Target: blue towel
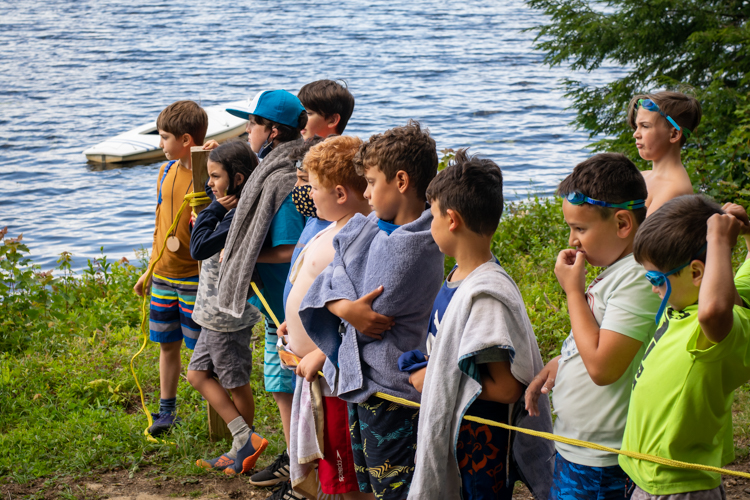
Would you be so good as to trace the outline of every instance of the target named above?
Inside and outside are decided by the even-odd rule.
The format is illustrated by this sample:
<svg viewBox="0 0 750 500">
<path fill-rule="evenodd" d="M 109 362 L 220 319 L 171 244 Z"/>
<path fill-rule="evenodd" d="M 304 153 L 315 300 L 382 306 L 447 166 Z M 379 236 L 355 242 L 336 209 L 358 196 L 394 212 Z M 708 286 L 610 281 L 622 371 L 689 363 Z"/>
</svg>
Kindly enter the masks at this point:
<svg viewBox="0 0 750 500">
<path fill-rule="evenodd" d="M 408 382 L 408 374 L 399 370 L 398 359 L 405 352 L 416 349 L 425 350 L 425 338 L 433 302 L 442 284 L 444 258 L 430 234 L 431 215 L 427 209 L 417 220 L 399 227 L 389 235 L 378 227 L 378 220 L 374 213 L 369 216 L 355 215 L 335 237 L 333 241 L 335 252 L 334 260 L 314 281 L 302 302 L 299 314 L 307 333 L 329 359 L 323 370 L 327 380 L 338 397 L 350 402 L 363 402 L 377 391 L 418 402 L 421 396 Z M 395 318 L 395 326 L 379 340 L 361 334 L 351 325 L 346 323 L 339 334 L 340 319 L 326 309 L 326 303 L 341 299 L 355 300 L 383 285 L 384 291 L 372 304 L 374 311 Z"/>
<path fill-rule="evenodd" d="M 402 354 L 398 360 L 399 371 L 410 373 L 427 366 L 428 361 L 426 356 L 421 350 L 412 350 Z"/>
</svg>

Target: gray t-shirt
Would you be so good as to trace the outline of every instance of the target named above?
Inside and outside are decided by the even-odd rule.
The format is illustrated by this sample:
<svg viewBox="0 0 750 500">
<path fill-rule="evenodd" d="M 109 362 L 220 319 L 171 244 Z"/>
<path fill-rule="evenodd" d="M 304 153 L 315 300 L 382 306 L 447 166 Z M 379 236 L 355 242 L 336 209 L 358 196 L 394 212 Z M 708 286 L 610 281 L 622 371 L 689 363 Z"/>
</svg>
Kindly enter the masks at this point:
<svg viewBox="0 0 750 500">
<path fill-rule="evenodd" d="M 586 295 L 588 304 L 601 329 L 609 330 L 639 340 L 643 344 L 626 371 L 615 383 L 605 386 L 598 386 L 590 378 L 577 348 L 572 331 L 564 342 L 554 389 L 552 393 L 553 413 L 558 416 L 554 424 L 554 433 L 563 436 L 592 442 L 617 449 L 621 447 L 631 392 L 631 384 L 646 348 L 654 334 L 656 325 L 654 319 L 660 303 L 658 295 L 652 292 L 650 283 L 645 279 L 645 270 L 630 254 L 610 266 L 589 285 Z M 571 462 L 592 467 L 603 467 L 617 465 L 618 459 L 616 454 L 559 443 L 555 443 L 556 449 L 565 459 Z"/>
<path fill-rule="evenodd" d="M 220 253 L 218 252 L 209 258 L 202 261 L 198 287 L 192 317 L 193 321 L 204 328 L 219 332 L 232 332 L 239 331 L 258 323 L 261 319 L 261 313 L 257 308 L 248 303 L 245 308 L 241 318 L 236 318 L 228 314 L 218 311 L 218 290 L 217 286 L 219 270 L 221 264 L 219 261 Z"/>
</svg>

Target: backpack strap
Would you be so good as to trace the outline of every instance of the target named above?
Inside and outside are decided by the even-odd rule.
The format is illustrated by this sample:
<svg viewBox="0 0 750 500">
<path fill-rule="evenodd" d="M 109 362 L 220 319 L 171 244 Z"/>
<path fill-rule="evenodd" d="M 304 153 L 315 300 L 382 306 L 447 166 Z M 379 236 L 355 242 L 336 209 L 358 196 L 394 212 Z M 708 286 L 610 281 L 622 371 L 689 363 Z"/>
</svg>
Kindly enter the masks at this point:
<svg viewBox="0 0 750 500">
<path fill-rule="evenodd" d="M 172 160 L 167 164 L 160 182 L 159 188 L 158 203 L 156 204 L 160 205 L 162 201 L 162 192 L 163 184 L 171 166 L 175 163 L 176 163 L 176 160 Z"/>
</svg>

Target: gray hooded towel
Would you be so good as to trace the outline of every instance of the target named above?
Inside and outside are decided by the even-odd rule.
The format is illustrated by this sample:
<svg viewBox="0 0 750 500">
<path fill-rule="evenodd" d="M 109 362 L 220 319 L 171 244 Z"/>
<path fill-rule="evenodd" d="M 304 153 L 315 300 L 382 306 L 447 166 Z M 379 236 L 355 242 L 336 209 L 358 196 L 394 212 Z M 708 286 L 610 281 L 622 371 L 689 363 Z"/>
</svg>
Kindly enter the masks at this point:
<svg viewBox="0 0 750 500">
<path fill-rule="evenodd" d="M 418 428 L 418 441 L 415 472 L 408 499 L 461 499 L 461 482 L 456 455 L 456 445 L 461 421 L 467 409 L 481 392 L 481 385 L 463 370 L 476 354 L 487 349 L 501 347 L 511 352 L 511 372 L 516 379 L 527 386 L 543 366 L 537 343 L 520 292 L 515 283 L 498 264 L 491 262 L 478 267 L 463 281 L 446 310 L 435 339 L 424 382 Z M 541 438 L 517 433 L 513 445 L 513 457 L 519 471 L 537 499 L 546 500 L 552 483 L 555 450 L 552 442 Z M 551 413 L 548 397 L 542 396 L 539 401 L 540 417 L 532 417 L 516 408 L 510 412 L 515 416 L 511 425 L 552 433 Z"/>
<path fill-rule="evenodd" d="M 268 154 L 253 172 L 244 186 L 227 238 L 223 263 L 220 267 L 217 286 L 219 290 L 218 303 L 219 310 L 236 318 L 242 317 L 249 295 L 257 258 L 264 243 L 272 220 L 286 198 L 291 192 L 296 181 L 295 167 L 288 157 L 292 149 L 303 144 L 303 138 L 295 140 L 279 144 Z"/>
</svg>

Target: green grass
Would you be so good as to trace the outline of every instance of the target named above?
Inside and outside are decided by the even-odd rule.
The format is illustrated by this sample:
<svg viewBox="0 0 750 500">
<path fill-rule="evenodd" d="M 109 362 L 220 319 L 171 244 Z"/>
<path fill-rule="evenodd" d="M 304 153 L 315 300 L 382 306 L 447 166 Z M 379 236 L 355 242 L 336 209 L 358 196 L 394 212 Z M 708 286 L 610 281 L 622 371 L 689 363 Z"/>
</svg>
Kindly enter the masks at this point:
<svg viewBox="0 0 750 500">
<path fill-rule="evenodd" d="M 184 423 L 169 436 L 174 445 L 149 443 L 142 434 L 147 422 L 141 410 L 137 388 L 129 369 L 129 360 L 143 341 L 139 330 L 140 302 L 131 290 L 142 268 L 126 262 L 112 263 L 103 258 L 92 262 L 80 276 L 71 276 L 69 255 L 62 255 L 56 277 L 41 273 L 24 261 L 27 250 L 17 241 L 5 240 L 0 252 L 0 314 L 0 478 L 23 484 L 41 477 L 53 482 L 57 476 L 81 476 L 121 468 L 134 474 L 147 466 L 150 474 L 183 477 L 208 473 L 194 466 L 197 458 L 216 456 L 229 448 L 228 442 L 211 443 L 208 439 L 205 403 L 182 377 L 178 391 L 179 413 Z M 493 252 L 520 287 L 545 361 L 559 353 L 560 345 L 570 330 L 565 299 L 552 270 L 558 251 L 567 246 L 567 234 L 558 199 L 536 199 L 509 205 L 493 241 Z M 263 467 L 285 447 L 279 415 L 273 398 L 262 389 L 263 333 L 258 325 L 254 345 L 254 369 L 251 381 L 256 395 L 256 430 L 271 442 L 259 463 Z M 158 408 L 158 347 L 151 342 L 136 362 L 136 371 L 152 411 Z M 739 456 L 749 454 L 750 388 L 744 386 L 737 392 L 735 406 L 735 434 Z M 183 352 L 183 374 L 191 353 L 186 348 Z M 738 245 L 736 259 L 744 258 L 744 245 Z M 12 276 L 17 280 L 14 290 L 7 286 Z M 590 269 L 590 280 L 597 271 Z"/>
</svg>

